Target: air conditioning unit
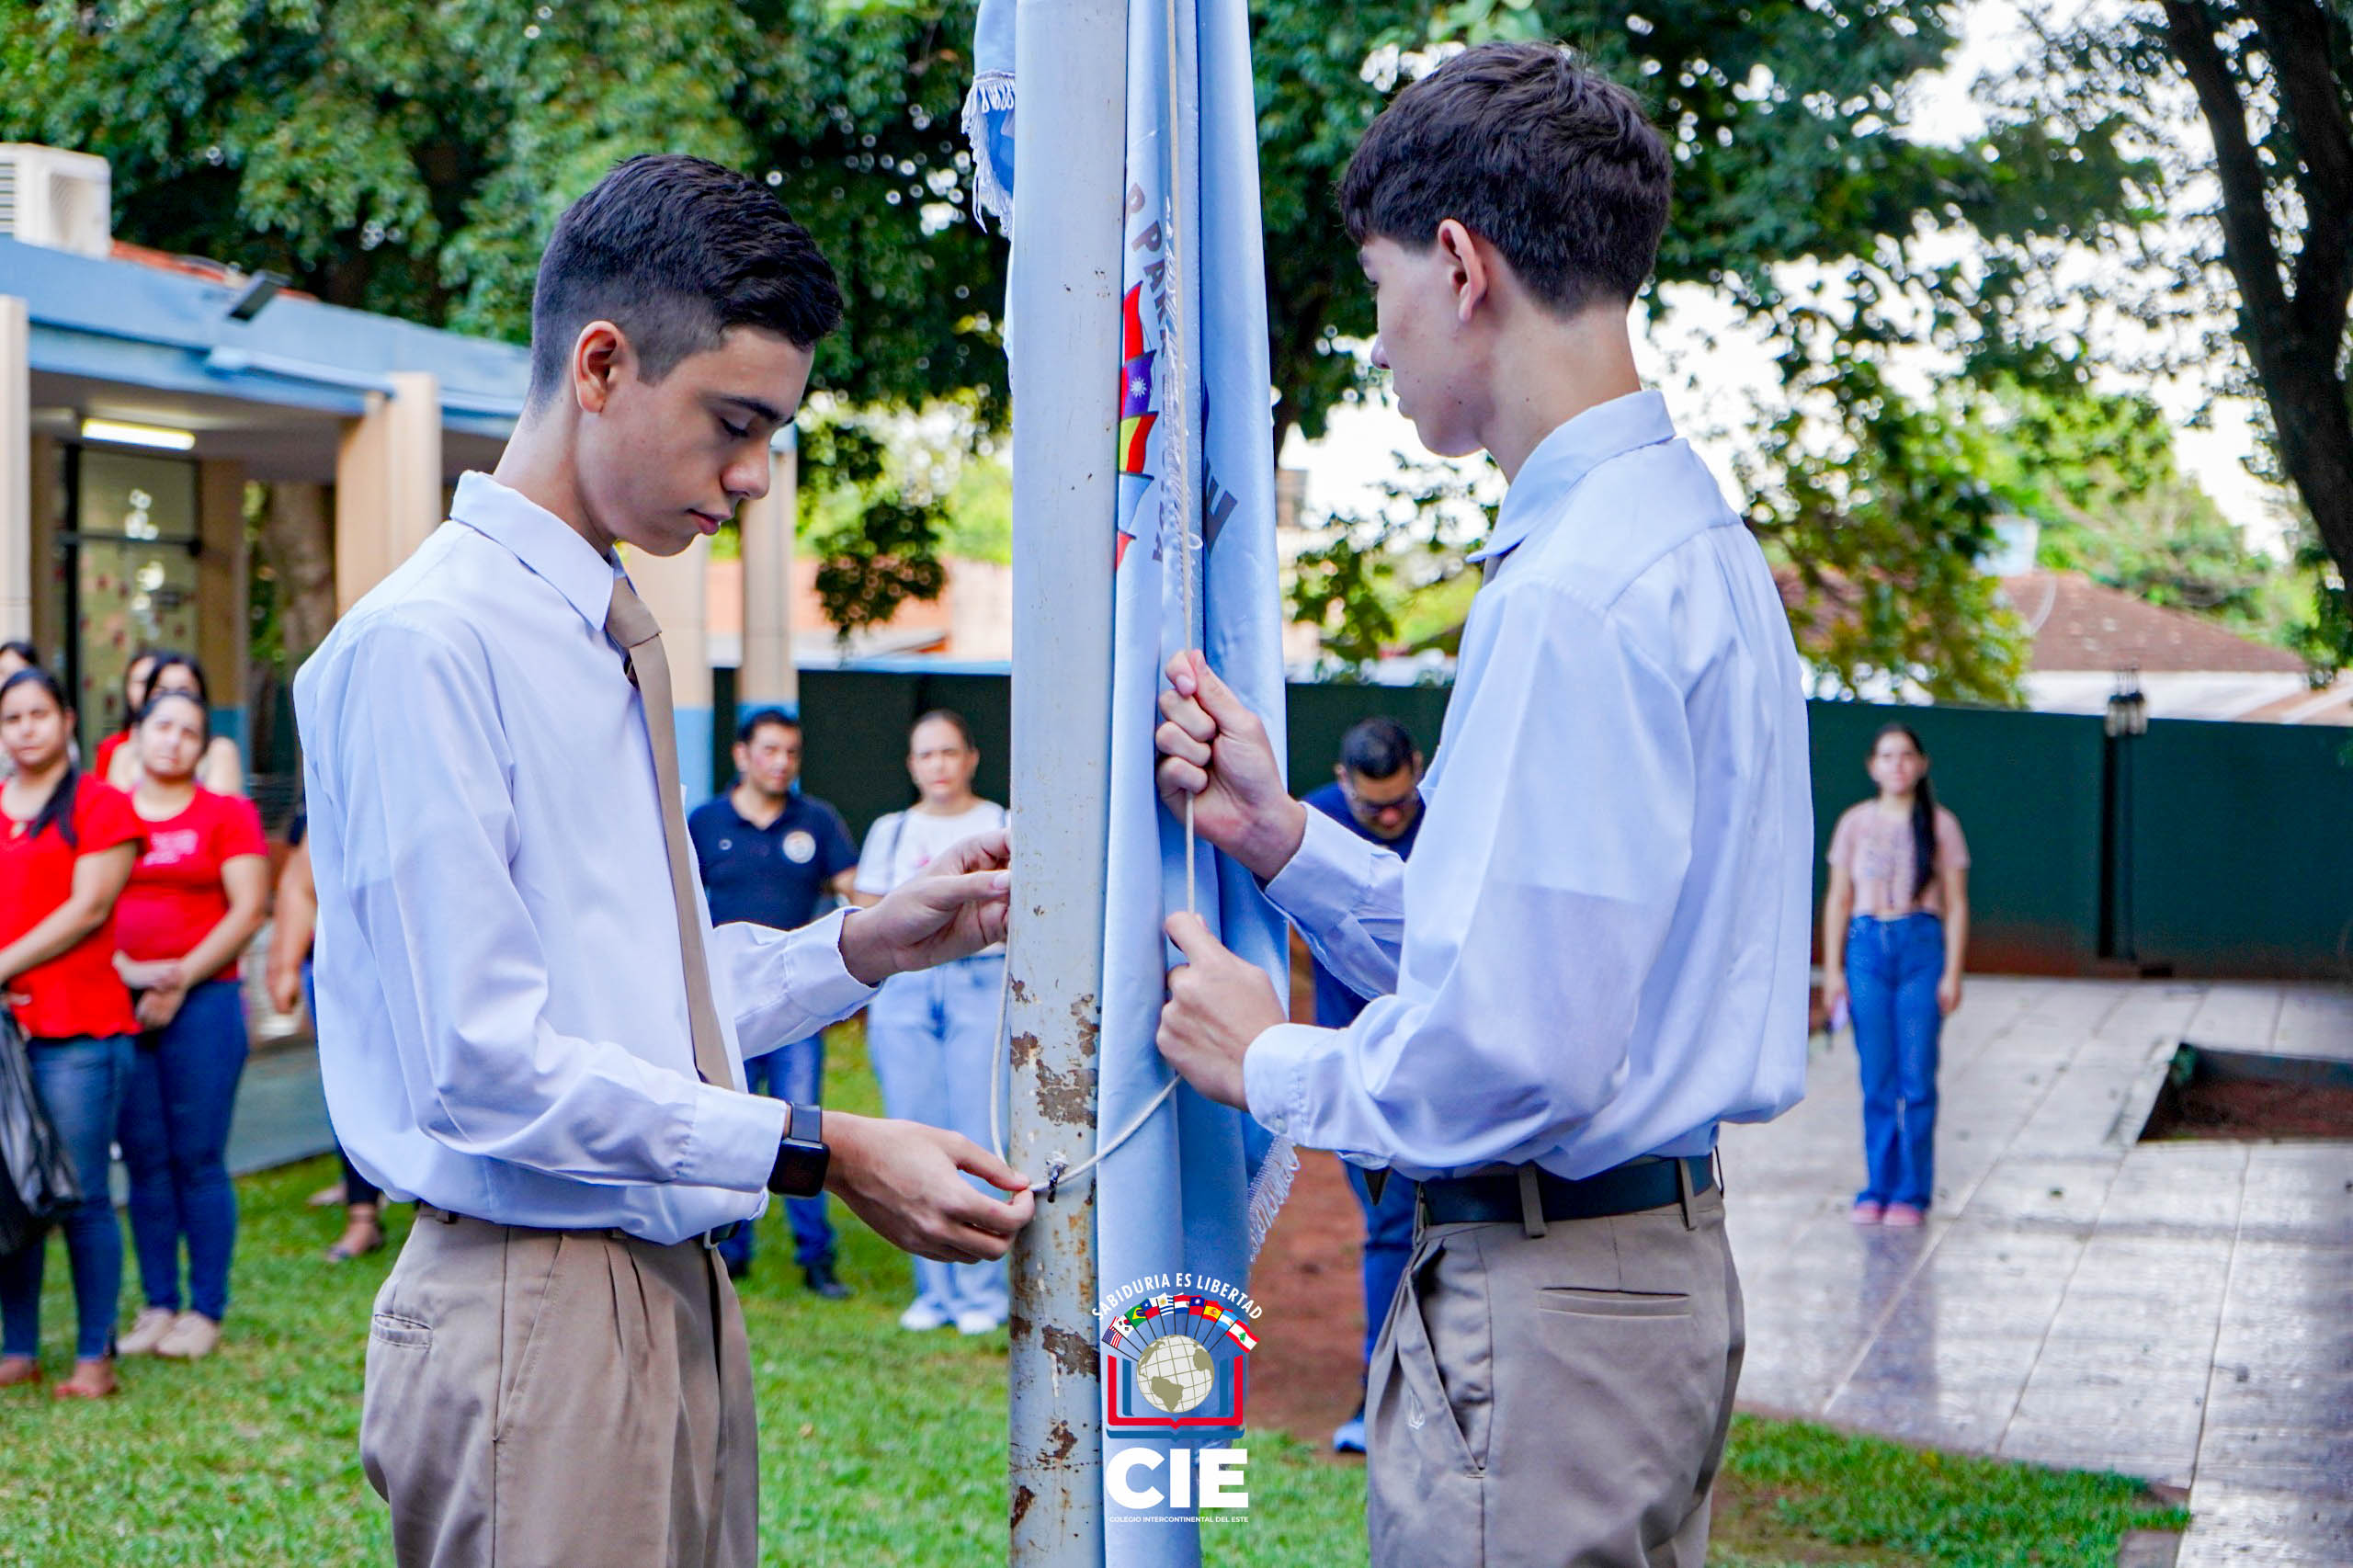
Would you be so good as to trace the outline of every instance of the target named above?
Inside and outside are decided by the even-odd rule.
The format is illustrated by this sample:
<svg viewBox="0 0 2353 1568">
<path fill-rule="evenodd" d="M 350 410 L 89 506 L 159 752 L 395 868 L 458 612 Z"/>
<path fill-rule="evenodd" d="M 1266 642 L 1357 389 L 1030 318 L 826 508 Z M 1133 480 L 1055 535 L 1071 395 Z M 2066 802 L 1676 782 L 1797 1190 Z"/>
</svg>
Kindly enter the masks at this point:
<svg viewBox="0 0 2353 1568">
<path fill-rule="evenodd" d="M 0 143 L 0 234 L 20 241 L 100 257 L 109 255 L 111 241 L 109 165 L 104 157 L 38 145 Z"/>
</svg>

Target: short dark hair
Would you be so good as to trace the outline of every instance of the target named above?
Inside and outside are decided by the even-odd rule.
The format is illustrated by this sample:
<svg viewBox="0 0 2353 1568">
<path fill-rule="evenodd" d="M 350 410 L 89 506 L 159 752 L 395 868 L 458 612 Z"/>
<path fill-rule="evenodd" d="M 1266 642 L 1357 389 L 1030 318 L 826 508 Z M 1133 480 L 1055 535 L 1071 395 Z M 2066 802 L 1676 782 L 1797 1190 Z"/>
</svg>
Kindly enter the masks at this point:
<svg viewBox="0 0 2353 1568">
<path fill-rule="evenodd" d="M 742 719 L 737 731 L 738 742 L 748 745 L 758 729 L 767 725 L 779 725 L 799 732 L 803 727 L 797 716 L 783 707 L 773 705 L 766 705 L 748 711 Z"/>
<path fill-rule="evenodd" d="M 533 297 L 530 405 L 537 408 L 562 385 L 573 344 L 589 321 L 610 320 L 626 334 L 648 381 L 658 381 L 693 353 L 717 347 L 727 328 L 748 325 L 779 334 L 804 349 L 812 348 L 841 323 L 842 299 L 835 273 L 807 233 L 767 186 L 709 160 L 679 154 L 648 154 L 625 159 L 561 216 L 540 261 Z"/>
<path fill-rule="evenodd" d="M 1440 223 L 1451 217 L 1494 244 L 1536 297 L 1564 316 L 1601 300 L 1631 302 L 1653 270 L 1668 210 L 1672 164 L 1666 144 L 1631 92 L 1576 62 L 1560 45 L 1493 42 L 1466 51 L 1402 90 L 1365 133 L 1342 178 L 1339 198 L 1348 233 L 1358 245 L 1377 237 L 1418 249 L 1433 244 Z"/>
<path fill-rule="evenodd" d="M 1340 748 L 1341 765 L 1351 773 L 1369 778 L 1388 778 L 1411 767 L 1418 749 L 1409 733 L 1398 721 L 1383 715 L 1362 720 L 1345 733 Z"/>
</svg>

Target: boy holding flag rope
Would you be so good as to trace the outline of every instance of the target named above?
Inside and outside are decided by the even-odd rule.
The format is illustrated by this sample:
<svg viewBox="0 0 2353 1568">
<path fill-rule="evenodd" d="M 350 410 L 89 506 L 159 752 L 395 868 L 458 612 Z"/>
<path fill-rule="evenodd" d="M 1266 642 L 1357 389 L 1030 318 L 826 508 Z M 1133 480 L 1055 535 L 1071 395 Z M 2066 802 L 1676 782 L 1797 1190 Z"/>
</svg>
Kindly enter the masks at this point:
<svg viewBox="0 0 2353 1568">
<path fill-rule="evenodd" d="M 1512 485 L 1479 561 L 1487 577 L 1467 623 L 1445 736 L 1424 786 L 1426 821 L 1410 864 L 1289 799 L 1263 724 L 1195 653 L 1171 660 L 1158 739 L 1163 799 L 1258 878 L 1331 971 L 1373 1001 L 1346 1029 L 1290 1026 L 1266 977 L 1180 913 L 1167 926 L 1189 962 L 1173 972 L 1158 1043 L 1188 1082 L 1271 1130 L 1418 1184 L 1415 1247 L 1370 1369 L 1369 1523 L 1375 1565 L 1563 1563 L 1699 1568 L 1743 1350 L 1742 1312 L 1713 1157 L 1718 1124 L 1777 1116 L 1803 1091 L 1812 827 L 1804 707 L 1792 638 L 1762 552 L 1636 372 L 1626 315 L 1652 267 L 1667 212 L 1670 153 L 1631 95 L 1545 44 L 1474 48 L 1404 90 L 1369 131 L 1342 182 L 1342 209 L 1378 299 L 1376 355 L 1425 444 L 1442 455 L 1490 451 Z"/>
</svg>

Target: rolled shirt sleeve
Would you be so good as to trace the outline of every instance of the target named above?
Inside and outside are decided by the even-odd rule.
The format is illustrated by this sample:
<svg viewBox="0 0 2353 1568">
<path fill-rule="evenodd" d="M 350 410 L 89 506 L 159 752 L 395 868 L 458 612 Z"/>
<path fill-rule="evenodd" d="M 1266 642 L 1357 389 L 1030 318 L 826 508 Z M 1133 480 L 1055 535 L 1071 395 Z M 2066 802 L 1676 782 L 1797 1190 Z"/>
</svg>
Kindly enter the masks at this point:
<svg viewBox="0 0 2353 1568">
<path fill-rule="evenodd" d="M 416 1128 L 452 1151 L 588 1183 L 678 1183 L 754 1192 L 765 1186 L 783 1129 L 784 1107 L 643 1059 L 617 1042 L 563 1033 L 548 1023 L 549 971 L 540 935 L 514 881 L 517 825 L 506 778 L 512 764 L 492 687 L 478 660 L 443 630 L 384 617 L 366 630 L 367 646 L 344 662 L 347 683 L 334 701 L 316 705 L 336 728 L 334 776 L 317 781 L 336 792 L 344 833 L 342 874 L 360 940 L 373 960 Z M 751 1011 L 759 1034 L 797 1028 L 816 1012 L 849 1000 L 836 947 L 828 971 L 820 932 L 767 945 L 717 938 L 738 994 L 762 998 Z M 667 907 L 645 912 L 646 939 L 667 936 L 675 917 Z"/>
<path fill-rule="evenodd" d="M 1608 1102 L 1623 1080 L 1644 987 L 1672 922 L 1691 851 L 1695 767 L 1681 689 L 1599 609 L 1556 579 L 1528 574 L 1486 589 L 1466 630 L 1464 665 L 1482 665 L 1425 791 L 1427 811 L 1413 860 L 1404 863 L 1312 816 L 1301 854 L 1267 888 L 1334 971 L 1357 989 L 1380 990 L 1386 960 L 1395 983 L 1344 1030 L 1279 1025 L 1254 1041 L 1244 1064 L 1248 1108 L 1263 1124 L 1297 1141 L 1419 1175 L 1531 1159 L 1558 1148 Z"/>
</svg>

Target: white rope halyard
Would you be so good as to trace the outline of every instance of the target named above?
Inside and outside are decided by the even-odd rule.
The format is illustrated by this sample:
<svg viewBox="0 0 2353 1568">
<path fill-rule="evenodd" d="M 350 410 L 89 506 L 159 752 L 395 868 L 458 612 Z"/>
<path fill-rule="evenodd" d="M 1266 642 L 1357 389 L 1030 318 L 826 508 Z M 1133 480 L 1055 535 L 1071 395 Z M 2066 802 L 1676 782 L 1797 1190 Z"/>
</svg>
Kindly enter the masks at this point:
<svg viewBox="0 0 2353 1568">
<path fill-rule="evenodd" d="M 1189 312 L 1190 278 L 1182 244 L 1184 194 L 1181 0 L 1165 0 L 1167 99 L 1165 194 L 1162 223 L 1166 284 L 1165 327 L 1162 339 L 1167 379 L 1164 400 L 1163 538 L 1174 535 L 1183 623 L 1182 649 L 1200 653 L 1203 537 L 1198 524 L 1192 428 L 1203 404 L 1193 377 Z M 1252 1181 L 1246 1201 L 1250 1257 L 1254 1260 L 1277 1213 L 1287 1198 L 1299 1164 L 1290 1138 L 1278 1135 Z M 1050 1152 L 1045 1176 L 1029 1188 L 1053 1200 L 1060 1186 L 1086 1175 L 1140 1131 L 1171 1099 L 1179 1080 L 1172 1070 L 1166 1082 L 1118 1132 L 1100 1140 L 1093 1155 L 1073 1164 L 1062 1151 Z M 1006 1153 L 1002 1111 L 1008 986 L 1001 989 L 996 1033 L 999 1070 L 991 1072 L 991 1146 L 1003 1158 Z M 964 108 L 967 136 L 977 148 L 982 112 L 1012 108 L 1012 82 L 983 77 Z M 1188 796 L 1184 811 L 1186 909 L 1199 915 L 1199 845 L 1193 800 Z M 976 203 L 1009 223 L 1011 203 L 983 156 L 975 188 Z"/>
</svg>

